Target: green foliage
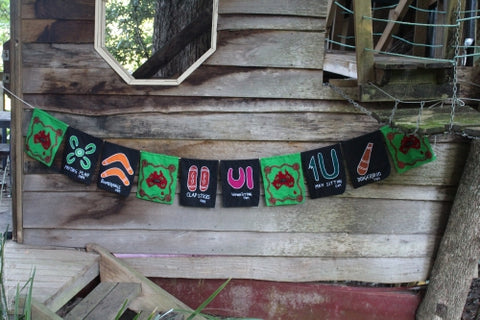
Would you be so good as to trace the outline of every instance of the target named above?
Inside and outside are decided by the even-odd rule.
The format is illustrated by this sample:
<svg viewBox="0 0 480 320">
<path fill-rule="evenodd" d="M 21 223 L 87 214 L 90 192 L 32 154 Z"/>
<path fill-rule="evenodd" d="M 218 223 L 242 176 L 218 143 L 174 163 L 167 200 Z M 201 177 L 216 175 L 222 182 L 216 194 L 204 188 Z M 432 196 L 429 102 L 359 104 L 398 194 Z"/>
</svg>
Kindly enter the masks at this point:
<svg viewBox="0 0 480 320">
<path fill-rule="evenodd" d="M 10 0 L 0 0 L 0 43 L 3 45 L 10 37 Z M 0 61 L 0 71 L 3 71 L 3 61 L 4 60 Z"/>
<path fill-rule="evenodd" d="M 27 282 L 21 287 L 18 283 L 17 285 L 13 308 L 14 313 L 13 316 L 9 315 L 7 296 L 5 288 L 4 279 L 5 274 L 4 273 L 5 245 L 7 241 L 8 225 L 6 231 L 0 235 L 0 241 L 0 304 L 0 319 L 5 320 L 32 320 L 31 310 L 32 298 L 33 283 L 35 275 L 35 269 L 33 270 L 31 275 Z M 20 308 L 22 304 L 24 308 Z M 25 294 L 23 292 L 27 290 Z"/>
<path fill-rule="evenodd" d="M 152 39 L 153 35 L 153 23 L 155 11 L 155 1 L 139 0 L 109 0 L 106 5 L 105 16 L 105 47 L 123 67 L 133 73 L 141 64 L 149 58 L 152 52 L 153 43 Z"/>
</svg>

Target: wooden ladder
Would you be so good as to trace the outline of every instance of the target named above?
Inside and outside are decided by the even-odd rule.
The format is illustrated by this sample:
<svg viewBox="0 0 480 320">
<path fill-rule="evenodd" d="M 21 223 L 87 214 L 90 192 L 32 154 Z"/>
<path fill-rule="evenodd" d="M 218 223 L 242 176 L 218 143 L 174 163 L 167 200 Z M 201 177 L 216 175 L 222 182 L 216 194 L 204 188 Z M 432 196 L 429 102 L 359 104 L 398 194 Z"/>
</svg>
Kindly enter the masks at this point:
<svg viewBox="0 0 480 320">
<path fill-rule="evenodd" d="M 141 287 L 139 283 L 102 282 L 91 292 L 63 318 L 66 320 L 76 320 L 80 319 L 89 320 L 115 319 L 122 309 L 124 311 L 130 302 L 139 295 L 141 291 Z"/>
</svg>

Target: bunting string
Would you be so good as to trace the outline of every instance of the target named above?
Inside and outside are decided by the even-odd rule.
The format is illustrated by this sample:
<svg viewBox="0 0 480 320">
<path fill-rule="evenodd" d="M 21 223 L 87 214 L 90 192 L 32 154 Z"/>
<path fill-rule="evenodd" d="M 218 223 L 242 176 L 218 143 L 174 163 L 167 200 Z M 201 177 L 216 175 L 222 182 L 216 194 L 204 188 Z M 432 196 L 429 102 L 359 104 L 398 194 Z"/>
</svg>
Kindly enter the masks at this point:
<svg viewBox="0 0 480 320">
<path fill-rule="evenodd" d="M 262 180 L 266 206 L 296 205 L 306 201 L 306 186 L 312 199 L 342 194 L 346 187 L 346 171 L 350 175 L 353 187 L 356 188 L 386 179 L 390 174 L 389 153 L 398 172 L 403 172 L 435 160 L 435 156 L 427 138 L 405 133 L 388 126 L 361 136 L 326 147 L 292 154 L 245 160 L 211 160 L 183 158 L 124 147 L 92 136 L 67 124 L 9 92 L 12 96 L 33 109 L 25 142 L 25 151 L 27 155 L 49 167 L 53 164 L 58 151 L 63 143 L 63 150 L 60 172 L 76 182 L 90 184 L 98 166 L 97 187 L 102 190 L 116 194 L 121 197 L 129 197 L 134 181 L 134 177 L 138 175 L 136 198 L 170 205 L 174 201 L 177 180 L 180 184 L 179 204 L 183 206 L 213 208 L 216 203 L 217 180 L 221 182 L 223 207 L 258 207 Z M 371 117 L 372 112 L 352 100 L 357 108 Z"/>
</svg>

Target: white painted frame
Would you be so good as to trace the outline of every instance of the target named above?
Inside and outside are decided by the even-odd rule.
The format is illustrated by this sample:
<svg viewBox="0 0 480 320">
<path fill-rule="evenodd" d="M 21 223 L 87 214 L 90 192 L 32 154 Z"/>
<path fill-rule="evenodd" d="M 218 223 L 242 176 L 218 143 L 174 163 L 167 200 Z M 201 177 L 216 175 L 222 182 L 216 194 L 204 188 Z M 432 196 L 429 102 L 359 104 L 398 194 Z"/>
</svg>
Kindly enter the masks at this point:
<svg viewBox="0 0 480 320">
<path fill-rule="evenodd" d="M 176 79 L 136 79 L 117 61 L 105 47 L 105 4 L 107 0 L 96 0 L 95 11 L 95 33 L 94 46 L 96 50 L 103 58 L 122 78 L 128 85 L 153 85 L 174 86 L 179 85 L 203 63 L 208 58 L 216 51 L 217 36 L 218 8 L 218 0 L 213 0 L 211 47 L 207 51 Z"/>
</svg>

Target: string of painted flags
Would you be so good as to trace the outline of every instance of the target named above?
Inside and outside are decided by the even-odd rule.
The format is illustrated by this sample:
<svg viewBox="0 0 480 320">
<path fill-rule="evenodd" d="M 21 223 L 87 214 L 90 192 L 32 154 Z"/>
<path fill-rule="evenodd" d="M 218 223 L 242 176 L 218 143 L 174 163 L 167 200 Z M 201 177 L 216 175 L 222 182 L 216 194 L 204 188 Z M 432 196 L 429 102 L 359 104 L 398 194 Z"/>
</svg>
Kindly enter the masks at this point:
<svg viewBox="0 0 480 320">
<path fill-rule="evenodd" d="M 41 109 L 35 108 L 30 121 L 25 144 L 25 152 L 31 157 L 50 167 L 63 142 L 64 148 L 60 172 L 73 180 L 88 185 L 92 183 L 98 164 L 99 168 L 97 179 L 97 188 L 126 197 L 130 195 L 136 174 L 138 174 L 136 198 L 166 204 L 172 204 L 175 198 L 176 184 L 180 183 L 180 206 L 215 208 L 217 184 L 219 180 L 222 188 L 222 202 L 224 207 L 258 207 L 262 180 L 266 206 L 290 205 L 303 203 L 306 198 L 305 184 L 312 199 L 342 194 L 345 190 L 347 181 L 345 172 L 349 173 L 354 189 L 383 180 L 389 176 L 391 170 L 389 158 L 389 153 L 396 170 L 400 173 L 435 160 L 435 157 L 427 137 L 421 137 L 415 133 L 408 134 L 387 125 L 373 132 L 329 146 L 298 153 L 246 160 L 212 160 L 183 158 L 133 149 L 106 141 L 74 128 L 50 115 Z"/>
</svg>

